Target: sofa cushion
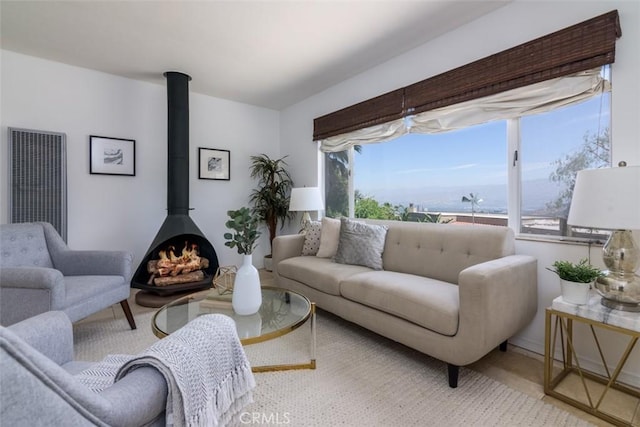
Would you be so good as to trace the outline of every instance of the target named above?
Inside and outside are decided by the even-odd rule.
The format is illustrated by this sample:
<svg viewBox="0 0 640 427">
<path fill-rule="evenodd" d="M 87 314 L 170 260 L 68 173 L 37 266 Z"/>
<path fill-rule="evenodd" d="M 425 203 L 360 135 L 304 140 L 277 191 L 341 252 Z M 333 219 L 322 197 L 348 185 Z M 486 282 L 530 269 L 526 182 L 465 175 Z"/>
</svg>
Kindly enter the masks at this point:
<svg viewBox="0 0 640 427">
<path fill-rule="evenodd" d="M 305 235 L 302 251 L 302 256 L 314 256 L 317 254 L 320 244 L 321 229 L 322 225 L 320 221 L 312 221 L 308 224 L 307 224 L 304 230 L 304 237 Z"/>
<path fill-rule="evenodd" d="M 371 270 L 367 267 L 341 264 L 337 264 L 330 259 L 325 258 L 300 256 L 286 259 L 282 261 L 278 264 L 278 275 L 283 277 L 301 282 L 308 286 L 328 294 L 340 296 L 340 282 L 344 279 L 356 274 Z"/>
<path fill-rule="evenodd" d="M 459 301 L 458 286 L 450 283 L 409 274 L 385 271 L 370 271 L 357 274 L 344 279 L 340 285 L 341 295 L 345 298 L 404 319 L 443 335 L 452 336 L 456 334 L 458 328 L 459 312 Z"/>
<path fill-rule="evenodd" d="M 341 218 L 339 245 L 333 261 L 343 264 L 362 265 L 377 270 L 382 270 L 383 266 L 382 257 L 388 227 L 385 225 L 372 225 L 361 222 L 351 220 L 347 218 Z"/>
<path fill-rule="evenodd" d="M 457 284 L 459 273 L 468 267 L 515 253 L 513 231 L 509 227 L 450 224 L 414 223 L 397 221 L 366 220 L 367 223 L 378 224 L 385 224 L 389 226 L 383 254 L 384 270 L 413 274 Z"/>
<path fill-rule="evenodd" d="M 327 217 L 323 217 L 321 221 L 322 223 L 322 228 L 320 240 L 320 246 L 316 256 L 324 258 L 332 258 L 336 253 L 338 247 L 340 230 L 341 220 Z"/>
</svg>

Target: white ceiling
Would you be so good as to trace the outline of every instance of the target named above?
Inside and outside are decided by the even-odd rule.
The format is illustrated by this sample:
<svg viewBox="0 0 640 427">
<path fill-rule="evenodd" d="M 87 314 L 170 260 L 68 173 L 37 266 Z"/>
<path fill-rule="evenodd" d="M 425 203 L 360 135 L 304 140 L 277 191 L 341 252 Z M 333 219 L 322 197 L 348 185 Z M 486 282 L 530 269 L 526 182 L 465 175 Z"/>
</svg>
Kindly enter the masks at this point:
<svg viewBox="0 0 640 427">
<path fill-rule="evenodd" d="M 500 7 L 509 1 L 361 0 L 339 1 L 316 0 L 262 1 L 95 1 L 87 0 L 65 1 L 0 1 L 1 48 L 130 78 L 164 84 L 163 71 L 183 71 L 192 76 L 191 91 L 240 102 L 280 110 Z"/>
</svg>

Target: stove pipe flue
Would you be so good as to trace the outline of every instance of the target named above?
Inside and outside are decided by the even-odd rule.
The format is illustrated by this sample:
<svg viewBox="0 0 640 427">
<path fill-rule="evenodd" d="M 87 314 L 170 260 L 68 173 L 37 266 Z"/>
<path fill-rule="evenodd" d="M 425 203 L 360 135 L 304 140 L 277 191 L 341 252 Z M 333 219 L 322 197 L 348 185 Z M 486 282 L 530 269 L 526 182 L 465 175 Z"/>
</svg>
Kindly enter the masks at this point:
<svg viewBox="0 0 640 427">
<path fill-rule="evenodd" d="M 180 72 L 170 71 L 163 73 L 167 80 L 168 126 L 168 170 L 167 203 L 168 215 L 188 215 L 189 211 L 189 82 L 192 77 Z"/>
</svg>

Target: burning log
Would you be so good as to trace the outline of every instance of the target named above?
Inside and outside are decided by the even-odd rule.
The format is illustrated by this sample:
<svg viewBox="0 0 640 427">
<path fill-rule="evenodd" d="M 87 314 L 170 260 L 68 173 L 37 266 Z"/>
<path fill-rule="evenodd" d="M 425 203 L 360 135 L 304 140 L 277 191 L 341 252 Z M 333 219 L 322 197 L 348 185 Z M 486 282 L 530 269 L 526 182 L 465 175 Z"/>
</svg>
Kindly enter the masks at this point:
<svg viewBox="0 0 640 427">
<path fill-rule="evenodd" d="M 204 280 L 204 274 L 201 269 L 197 271 L 178 275 L 179 276 L 159 277 L 154 278 L 154 284 L 161 287 L 176 284 L 192 282 Z"/>
<path fill-rule="evenodd" d="M 171 246 L 166 250 L 159 251 L 159 259 L 147 261 L 147 270 L 150 275 L 148 284 L 154 283 L 159 286 L 203 280 L 205 275 L 201 270 L 209 267 L 209 259 L 198 256 L 197 245 L 186 243 L 179 256 L 175 255 L 175 247 Z"/>
</svg>

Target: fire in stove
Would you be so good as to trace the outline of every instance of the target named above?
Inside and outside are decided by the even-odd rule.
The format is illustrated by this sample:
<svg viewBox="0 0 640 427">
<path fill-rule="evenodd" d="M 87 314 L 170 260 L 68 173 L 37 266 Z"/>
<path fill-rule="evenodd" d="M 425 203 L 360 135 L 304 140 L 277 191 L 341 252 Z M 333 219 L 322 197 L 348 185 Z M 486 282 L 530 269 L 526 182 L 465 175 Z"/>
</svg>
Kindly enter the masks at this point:
<svg viewBox="0 0 640 427">
<path fill-rule="evenodd" d="M 197 244 L 191 244 L 185 240 L 185 244 L 178 256 L 175 252 L 175 246 L 171 245 L 164 249 L 158 251 L 158 258 L 149 260 L 147 264 L 147 271 L 150 275 L 147 284 L 161 287 L 170 285 L 200 281 L 204 280 L 204 274 L 203 270 L 209 267 L 209 259 L 199 256 Z"/>
</svg>

